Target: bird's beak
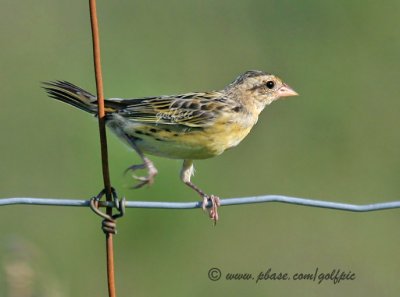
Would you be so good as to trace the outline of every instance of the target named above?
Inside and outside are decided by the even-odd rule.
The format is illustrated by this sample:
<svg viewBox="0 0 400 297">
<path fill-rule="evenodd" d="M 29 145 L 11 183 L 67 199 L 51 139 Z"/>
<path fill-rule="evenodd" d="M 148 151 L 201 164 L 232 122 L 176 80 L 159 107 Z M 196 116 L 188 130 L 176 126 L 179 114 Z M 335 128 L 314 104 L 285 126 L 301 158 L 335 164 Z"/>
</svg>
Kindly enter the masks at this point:
<svg viewBox="0 0 400 297">
<path fill-rule="evenodd" d="M 281 88 L 279 88 L 278 92 L 280 97 L 284 97 L 295 96 L 300 95 L 296 92 L 290 87 L 287 84 L 283 84 Z"/>
</svg>

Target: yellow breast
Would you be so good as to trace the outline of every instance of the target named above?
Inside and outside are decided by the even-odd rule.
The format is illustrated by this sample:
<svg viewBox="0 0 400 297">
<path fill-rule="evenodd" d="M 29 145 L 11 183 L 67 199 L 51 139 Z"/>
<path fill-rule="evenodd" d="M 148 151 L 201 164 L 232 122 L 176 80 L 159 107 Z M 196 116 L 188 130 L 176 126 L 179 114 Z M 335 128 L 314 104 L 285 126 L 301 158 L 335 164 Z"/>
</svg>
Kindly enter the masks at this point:
<svg viewBox="0 0 400 297">
<path fill-rule="evenodd" d="M 243 126 L 236 123 L 225 124 L 223 125 L 216 125 L 200 130 L 193 130 L 184 132 L 176 133 L 161 130 L 150 137 L 143 137 L 143 140 L 138 142 L 139 147 L 145 152 L 155 155 L 176 159 L 205 159 L 219 155 L 227 149 L 231 148 L 239 144 L 250 131 L 251 127 L 244 128 Z"/>
<path fill-rule="evenodd" d="M 221 119 L 210 126 L 202 128 L 189 128 L 183 131 L 177 131 L 165 125 L 160 126 L 148 125 L 144 123 L 130 123 L 123 128 L 123 136 L 120 131 L 115 131 L 117 135 L 126 140 L 126 134 L 134 140 L 136 145 L 145 153 L 173 159 L 204 159 L 213 157 L 221 154 L 227 149 L 231 148 L 239 144 L 250 131 L 255 122 L 237 122 L 227 119 Z M 110 128 L 116 130 L 110 122 Z M 115 125 L 120 129 L 121 125 Z"/>
</svg>

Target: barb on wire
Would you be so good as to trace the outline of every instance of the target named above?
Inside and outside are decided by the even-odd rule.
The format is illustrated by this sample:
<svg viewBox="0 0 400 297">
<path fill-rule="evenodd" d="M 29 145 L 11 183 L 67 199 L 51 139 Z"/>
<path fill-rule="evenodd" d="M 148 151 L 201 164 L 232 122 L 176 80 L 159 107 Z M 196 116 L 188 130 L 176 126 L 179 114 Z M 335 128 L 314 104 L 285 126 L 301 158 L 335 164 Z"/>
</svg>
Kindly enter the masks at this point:
<svg viewBox="0 0 400 297">
<path fill-rule="evenodd" d="M 273 202 L 331 209 L 356 212 L 366 212 L 400 208 L 400 201 L 394 201 L 360 205 L 311 199 L 285 196 L 281 195 L 266 195 L 264 196 L 260 196 L 236 198 L 231 198 L 221 199 L 221 206 L 239 205 L 248 204 Z M 90 207 L 90 200 L 59 199 L 55 198 L 41 198 L 19 197 L 14 198 L 4 198 L 0 199 L 0 206 L 21 204 L 32 205 L 66 206 L 85 207 Z M 125 201 L 123 205 L 127 208 L 142 208 L 165 209 L 187 209 L 202 208 L 202 202 L 173 202 L 151 201 Z M 101 207 L 115 207 L 113 201 L 99 201 L 98 206 Z"/>
</svg>

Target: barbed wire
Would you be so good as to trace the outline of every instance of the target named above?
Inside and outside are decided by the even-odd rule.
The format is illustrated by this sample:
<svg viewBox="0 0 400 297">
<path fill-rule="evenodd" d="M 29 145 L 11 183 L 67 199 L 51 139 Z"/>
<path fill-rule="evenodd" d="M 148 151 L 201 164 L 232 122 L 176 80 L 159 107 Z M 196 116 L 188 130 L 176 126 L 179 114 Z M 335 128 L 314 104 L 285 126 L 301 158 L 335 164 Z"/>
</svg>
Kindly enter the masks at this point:
<svg viewBox="0 0 400 297">
<path fill-rule="evenodd" d="M 393 201 L 360 205 L 311 199 L 294 197 L 279 195 L 266 195 L 260 196 L 234 198 L 226 198 L 220 200 L 222 206 L 241 205 L 245 204 L 264 203 L 273 202 L 306 206 L 356 212 L 365 212 L 400 208 L 400 201 Z M 90 200 L 63 199 L 53 198 L 14 197 L 12 198 L 0 198 L 0 206 L 13 205 L 36 205 L 59 206 L 86 207 L 90 207 Z M 202 202 L 175 202 L 153 201 L 124 201 L 125 208 L 142 208 L 165 209 L 187 209 L 202 208 Z M 114 202 L 110 201 L 99 201 L 99 207 L 114 207 Z M 207 206 L 211 206 L 211 203 Z"/>
</svg>

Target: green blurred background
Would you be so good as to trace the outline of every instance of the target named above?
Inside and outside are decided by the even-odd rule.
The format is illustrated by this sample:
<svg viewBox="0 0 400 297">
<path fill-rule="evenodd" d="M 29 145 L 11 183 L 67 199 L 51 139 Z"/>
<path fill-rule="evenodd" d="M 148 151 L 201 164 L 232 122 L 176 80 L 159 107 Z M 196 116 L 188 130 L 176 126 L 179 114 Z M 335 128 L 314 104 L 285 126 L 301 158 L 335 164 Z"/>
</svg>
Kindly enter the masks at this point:
<svg viewBox="0 0 400 297">
<path fill-rule="evenodd" d="M 400 44 L 400 1 L 239 1 L 235 0 L 205 1 L 99 1 L 98 6 L 106 97 L 137 97 L 221 88 L 247 69 L 261 69 L 278 75 L 302 95 L 275 103 L 265 110 L 251 134 L 236 148 L 217 158 L 196 162 L 197 173 L 193 180 L 207 191 L 225 197 L 278 194 L 360 204 L 389 201 L 399 199 L 400 160 L 399 156 L 400 140 L 399 60 Z M 225 207 L 220 210 L 221 220 L 215 228 L 200 210 L 150 210 L 130 209 L 118 225 L 119 234 L 115 237 L 117 290 L 118 296 L 286 296 L 397 296 L 399 289 L 399 211 L 392 210 L 361 214 L 271 203 L 254 205 Z M 1 97 L 0 120 L 1 147 L 0 197 L 52 197 L 86 199 L 99 191 L 102 185 L 98 130 L 96 121 L 78 110 L 47 98 L 39 85 L 40 81 L 59 79 L 68 80 L 94 92 L 94 81 L 87 1 L 23 1 L 1 0 L 0 21 L 0 91 Z M 24 297 L 37 296 L 106 296 L 104 236 L 100 229 L 100 220 L 89 209 L 24 206 L 5 206 L 0 208 L 0 296 Z M 152 158 L 160 172 L 153 187 L 130 191 L 132 180 L 122 172 L 126 167 L 139 161 L 136 155 L 110 134 L 109 147 L 112 184 L 130 200 L 194 201 L 199 198 L 179 181 L 180 161 Z M 267 282 L 208 280 L 207 271 L 212 267 L 218 267 L 224 272 L 247 272 L 255 274 L 270 267 L 277 272 L 313 272 L 317 266 L 323 273 L 338 269 L 356 272 L 356 279 L 335 285 L 328 281 L 319 285 L 309 281 Z"/>
</svg>

